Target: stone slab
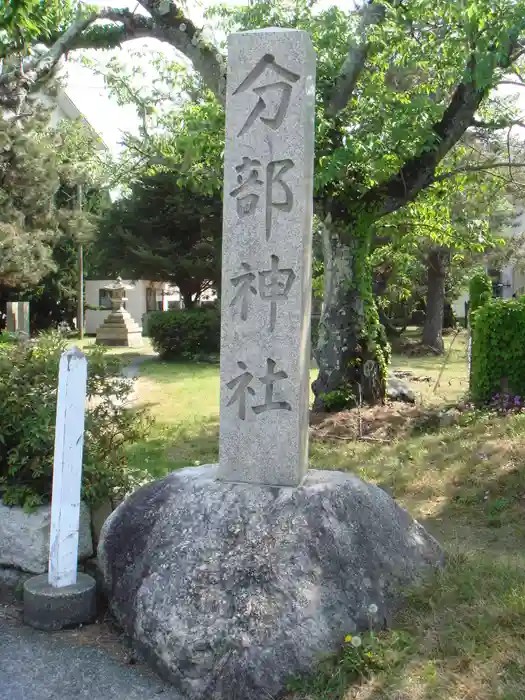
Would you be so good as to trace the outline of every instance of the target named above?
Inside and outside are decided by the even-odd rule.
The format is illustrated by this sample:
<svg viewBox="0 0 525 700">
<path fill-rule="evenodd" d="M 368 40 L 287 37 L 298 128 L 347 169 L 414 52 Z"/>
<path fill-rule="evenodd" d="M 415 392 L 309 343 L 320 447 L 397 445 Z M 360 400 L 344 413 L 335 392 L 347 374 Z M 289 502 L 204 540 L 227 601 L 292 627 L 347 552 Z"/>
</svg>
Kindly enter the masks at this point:
<svg viewBox="0 0 525 700">
<path fill-rule="evenodd" d="M 299 485 L 307 470 L 311 294 L 311 262 L 315 80 L 315 54 L 308 33 L 296 30 L 270 29 L 231 34 L 228 40 L 228 61 L 224 179 L 223 255 L 222 264 L 220 458 L 220 479 L 278 485 Z"/>
<path fill-rule="evenodd" d="M 381 489 L 344 473 L 310 470 L 300 488 L 263 486 L 218 481 L 216 465 L 180 470 L 135 492 L 114 511 L 104 525 L 97 554 L 112 611 L 121 625 L 154 666 L 191 700 L 263 700 L 280 697 L 290 677 L 311 672 L 321 657 L 338 650 L 347 634 L 387 624 L 403 600 L 403 591 L 442 564 L 442 552 L 437 542 Z"/>
<path fill-rule="evenodd" d="M 389 375 L 387 382 L 387 398 L 394 401 L 399 401 L 409 403 L 415 403 L 416 399 L 416 395 L 410 386 L 408 382 L 392 375 Z"/>
<path fill-rule="evenodd" d="M 7 302 L 6 317 L 6 328 L 8 332 L 17 333 L 22 333 L 29 337 L 30 331 L 30 319 L 29 315 L 30 311 L 30 306 L 29 302 Z"/>
<path fill-rule="evenodd" d="M 57 631 L 65 628 L 90 622 L 96 615 L 96 581 L 90 576 L 83 573 L 77 573 L 77 583 L 58 588 L 51 586 L 48 582 L 47 574 L 42 574 L 27 580 L 24 584 L 23 602 L 24 606 L 24 622 L 33 628 L 46 631 Z"/>
<path fill-rule="evenodd" d="M 51 511 L 50 506 L 42 506 L 27 514 L 22 508 L 4 505 L 0 501 L 0 566 L 13 567 L 28 572 L 38 574 L 46 572 L 48 568 Z M 82 502 L 80 510 L 79 549 L 79 561 L 90 557 L 93 553 L 89 508 Z"/>
</svg>

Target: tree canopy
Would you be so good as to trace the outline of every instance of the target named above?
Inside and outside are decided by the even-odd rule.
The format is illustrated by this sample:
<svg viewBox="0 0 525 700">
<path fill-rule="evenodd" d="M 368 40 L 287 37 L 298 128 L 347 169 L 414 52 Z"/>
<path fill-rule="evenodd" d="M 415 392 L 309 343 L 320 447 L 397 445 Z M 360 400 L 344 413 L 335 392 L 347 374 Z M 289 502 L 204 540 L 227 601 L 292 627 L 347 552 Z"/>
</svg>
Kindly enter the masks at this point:
<svg viewBox="0 0 525 700">
<path fill-rule="evenodd" d="M 137 279 L 168 282 L 179 288 L 186 307 L 191 307 L 208 288 L 218 286 L 220 278 L 220 246 L 222 229 L 221 216 L 222 202 L 219 196 L 202 194 L 180 186 L 173 172 L 161 171 L 149 175 L 145 174 L 134 182 L 129 193 L 109 208 L 101 224 L 101 230 L 90 254 L 93 268 L 100 274 L 120 275 Z"/>
<path fill-rule="evenodd" d="M 513 102 L 494 95 L 493 89 L 515 69 L 519 70 L 525 32 L 525 0 L 412 0 L 372 0 L 356 11 L 332 8 L 318 13 L 310 0 L 272 0 L 235 8 L 217 8 L 208 14 L 226 31 L 272 26 L 305 29 L 310 33 L 318 55 L 315 208 L 322 222 L 325 269 L 325 305 L 319 328 L 317 357 L 321 371 L 314 387 L 317 407 L 323 407 L 324 396 L 340 389 L 372 401 L 381 398 L 385 386 L 386 356 L 372 293 L 369 254 L 378 223 L 416 200 L 423 191 L 438 193 L 446 180 L 464 188 L 463 176 L 500 173 L 512 178 L 512 167 L 495 152 L 481 159 L 466 135 L 474 132 L 485 134 L 513 126 L 517 119 Z M 186 16 L 180 3 L 170 1 L 138 0 L 146 15 L 128 10 L 81 8 L 60 39 L 47 41 L 49 49 L 43 54 L 25 56 L 20 63 L 12 63 L 0 76 L 0 101 L 17 112 L 34 83 L 53 70 L 63 55 L 76 48 L 114 47 L 129 39 L 148 36 L 169 43 L 188 58 L 199 77 L 201 90 L 196 100 L 199 109 L 208 108 L 217 118 L 225 98 L 226 60 L 222 46 L 217 46 Z M 376 362 L 378 370 L 373 383 L 362 372 L 367 360 Z M 204 160 L 187 153 L 187 172 L 196 172 Z M 192 147 L 198 151 L 209 136 L 205 129 L 200 140 L 192 134 Z M 347 311 L 343 329 L 339 311 L 343 306 Z M 21 80 L 21 72 L 32 80 Z"/>
</svg>

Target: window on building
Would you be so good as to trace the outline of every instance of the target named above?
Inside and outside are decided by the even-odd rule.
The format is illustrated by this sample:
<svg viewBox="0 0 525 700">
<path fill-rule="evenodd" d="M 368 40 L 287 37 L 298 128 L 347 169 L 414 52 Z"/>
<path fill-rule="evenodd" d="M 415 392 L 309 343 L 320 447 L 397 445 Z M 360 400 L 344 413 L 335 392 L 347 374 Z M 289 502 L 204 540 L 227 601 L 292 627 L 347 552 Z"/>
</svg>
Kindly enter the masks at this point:
<svg viewBox="0 0 525 700">
<path fill-rule="evenodd" d="M 146 311 L 149 312 L 157 310 L 156 291 L 153 287 L 146 287 Z"/>
</svg>

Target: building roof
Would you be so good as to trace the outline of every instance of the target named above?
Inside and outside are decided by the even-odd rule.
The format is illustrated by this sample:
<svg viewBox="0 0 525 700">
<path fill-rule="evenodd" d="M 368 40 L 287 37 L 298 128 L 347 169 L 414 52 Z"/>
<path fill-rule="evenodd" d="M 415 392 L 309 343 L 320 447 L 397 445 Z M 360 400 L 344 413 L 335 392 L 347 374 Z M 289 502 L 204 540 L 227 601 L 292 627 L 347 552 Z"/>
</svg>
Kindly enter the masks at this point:
<svg viewBox="0 0 525 700">
<path fill-rule="evenodd" d="M 65 89 L 61 88 L 58 92 L 56 99 L 57 105 L 67 118 L 71 120 L 80 119 L 85 127 L 94 135 L 99 146 L 100 150 L 109 150 L 108 144 L 104 140 L 101 135 L 93 126 L 82 112 L 78 108 Z"/>
</svg>

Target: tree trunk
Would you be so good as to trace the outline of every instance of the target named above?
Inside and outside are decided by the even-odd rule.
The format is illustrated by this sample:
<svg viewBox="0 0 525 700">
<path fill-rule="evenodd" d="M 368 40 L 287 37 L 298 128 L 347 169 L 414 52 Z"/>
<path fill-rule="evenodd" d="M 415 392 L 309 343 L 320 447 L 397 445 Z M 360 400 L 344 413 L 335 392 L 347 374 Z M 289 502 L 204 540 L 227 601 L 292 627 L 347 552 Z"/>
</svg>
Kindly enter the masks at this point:
<svg viewBox="0 0 525 700">
<path fill-rule="evenodd" d="M 179 276 L 173 283 L 177 285 L 184 308 L 189 309 L 195 308 L 197 299 L 199 298 L 200 285 L 196 285 L 194 281 L 191 277 L 186 277 L 182 278 Z"/>
<path fill-rule="evenodd" d="M 181 290 L 181 294 L 183 302 L 184 308 L 187 309 L 191 309 L 195 307 L 195 302 L 193 298 L 193 294 L 190 292 L 185 292 Z"/>
<path fill-rule="evenodd" d="M 369 247 L 362 238 L 357 237 L 348 243 L 342 241 L 340 236 L 330 224 L 323 226 L 324 278 L 324 296 L 315 356 L 319 367 L 319 374 L 312 386 L 315 396 L 313 411 L 339 410 L 362 403 L 376 404 L 385 400 L 385 358 L 382 352 L 387 344 L 381 347 L 378 338 L 379 324 L 371 292 L 371 275 L 365 273 L 364 266 Z M 376 322 L 370 330 L 370 319 Z"/>
<path fill-rule="evenodd" d="M 450 302 L 445 300 L 444 306 L 443 329 L 454 329 L 457 325 L 457 321 L 455 315 L 454 310 Z"/>
<path fill-rule="evenodd" d="M 444 350 L 443 337 L 442 335 L 444 314 L 445 292 L 446 261 L 449 253 L 441 248 L 430 252 L 427 258 L 427 291 L 426 314 L 425 322 L 423 332 L 423 344 L 432 348 L 441 354 Z"/>
</svg>

